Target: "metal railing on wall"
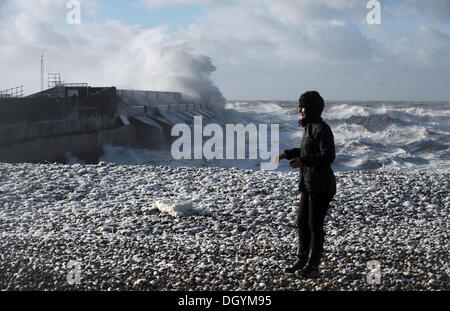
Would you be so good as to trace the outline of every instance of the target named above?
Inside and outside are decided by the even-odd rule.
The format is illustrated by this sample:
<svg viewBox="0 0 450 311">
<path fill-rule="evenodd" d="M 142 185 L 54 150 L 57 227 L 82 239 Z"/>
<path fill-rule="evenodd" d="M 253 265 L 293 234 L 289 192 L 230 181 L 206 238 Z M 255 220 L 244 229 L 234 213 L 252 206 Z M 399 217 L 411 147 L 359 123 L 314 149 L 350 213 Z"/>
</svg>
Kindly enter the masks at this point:
<svg viewBox="0 0 450 311">
<path fill-rule="evenodd" d="M 59 86 L 60 86 L 65 82 L 61 80 L 61 74 L 59 73 L 48 73 L 48 86 L 49 88 L 53 88 Z"/>
<path fill-rule="evenodd" d="M 0 91 L 0 98 L 22 98 L 24 93 L 23 89 L 23 85 L 13 88 Z"/>
<path fill-rule="evenodd" d="M 86 87 L 86 88 L 88 87 L 88 83 L 62 83 L 61 86 L 68 87 Z"/>
</svg>

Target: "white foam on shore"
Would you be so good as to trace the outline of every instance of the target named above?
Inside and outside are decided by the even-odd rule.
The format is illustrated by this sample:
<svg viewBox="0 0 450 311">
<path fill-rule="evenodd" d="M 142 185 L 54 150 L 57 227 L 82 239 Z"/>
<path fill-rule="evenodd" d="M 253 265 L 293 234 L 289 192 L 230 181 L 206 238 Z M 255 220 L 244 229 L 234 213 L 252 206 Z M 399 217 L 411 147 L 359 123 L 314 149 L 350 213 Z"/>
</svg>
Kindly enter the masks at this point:
<svg viewBox="0 0 450 311">
<path fill-rule="evenodd" d="M 194 207 L 191 201 L 178 201 L 180 202 L 165 200 L 157 200 L 153 202 L 153 209 L 158 209 L 160 212 L 168 214 L 174 217 L 184 217 L 194 215 L 211 215 L 211 212 L 203 209 L 198 209 Z"/>
</svg>

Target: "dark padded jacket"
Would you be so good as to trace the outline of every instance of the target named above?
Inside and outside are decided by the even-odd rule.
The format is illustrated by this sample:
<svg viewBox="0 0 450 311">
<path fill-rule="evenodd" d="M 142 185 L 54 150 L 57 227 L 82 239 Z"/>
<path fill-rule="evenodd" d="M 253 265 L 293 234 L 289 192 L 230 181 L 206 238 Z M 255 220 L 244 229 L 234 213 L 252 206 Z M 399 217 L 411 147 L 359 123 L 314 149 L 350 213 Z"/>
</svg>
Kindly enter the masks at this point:
<svg viewBox="0 0 450 311">
<path fill-rule="evenodd" d="M 300 191 L 305 192 L 324 193 L 324 192 L 336 194 L 336 182 L 334 173 L 331 167 L 332 162 L 335 160 L 335 149 L 334 136 L 331 129 L 328 124 L 322 120 L 317 122 L 311 122 L 306 126 L 302 141 L 301 148 L 296 148 L 284 151 L 288 160 L 300 157 L 303 165 L 300 169 Z"/>
</svg>

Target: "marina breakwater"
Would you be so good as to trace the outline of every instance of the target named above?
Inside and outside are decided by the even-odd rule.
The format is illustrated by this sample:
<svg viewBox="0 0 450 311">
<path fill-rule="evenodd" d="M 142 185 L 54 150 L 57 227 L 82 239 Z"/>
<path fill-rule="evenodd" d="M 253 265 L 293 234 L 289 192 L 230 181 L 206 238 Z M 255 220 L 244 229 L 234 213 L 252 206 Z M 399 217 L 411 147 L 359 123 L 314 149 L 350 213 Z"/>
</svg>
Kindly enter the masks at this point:
<svg viewBox="0 0 450 311">
<path fill-rule="evenodd" d="M 69 156 L 74 156 L 88 163 L 96 163 L 102 154 L 104 145 L 123 146 L 134 146 L 156 148 L 164 141 L 170 139 L 170 130 L 174 123 L 193 123 L 193 115 L 201 115 L 207 118 L 214 118 L 214 114 L 206 109 L 205 105 L 198 101 L 184 99 L 182 93 L 126 90 L 118 90 L 114 87 L 90 87 L 86 85 L 63 85 L 22 98 L 0 98 L 0 162 L 12 163 L 29 162 L 35 163 L 52 162 L 64 163 Z"/>
</svg>

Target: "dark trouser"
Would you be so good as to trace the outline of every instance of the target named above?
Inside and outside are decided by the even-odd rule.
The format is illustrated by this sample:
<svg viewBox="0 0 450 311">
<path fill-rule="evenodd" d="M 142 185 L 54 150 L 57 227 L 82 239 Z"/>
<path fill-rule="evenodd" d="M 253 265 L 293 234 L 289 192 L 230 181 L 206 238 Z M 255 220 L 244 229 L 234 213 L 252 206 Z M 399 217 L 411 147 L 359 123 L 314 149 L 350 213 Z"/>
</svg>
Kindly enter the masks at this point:
<svg viewBox="0 0 450 311">
<path fill-rule="evenodd" d="M 334 193 L 311 193 L 301 192 L 300 205 L 297 216 L 297 223 L 299 239 L 299 251 L 305 253 L 312 249 L 320 254 L 323 248 L 325 233 L 323 229 L 325 217 L 329 207 L 329 204 L 334 196 Z"/>
</svg>

